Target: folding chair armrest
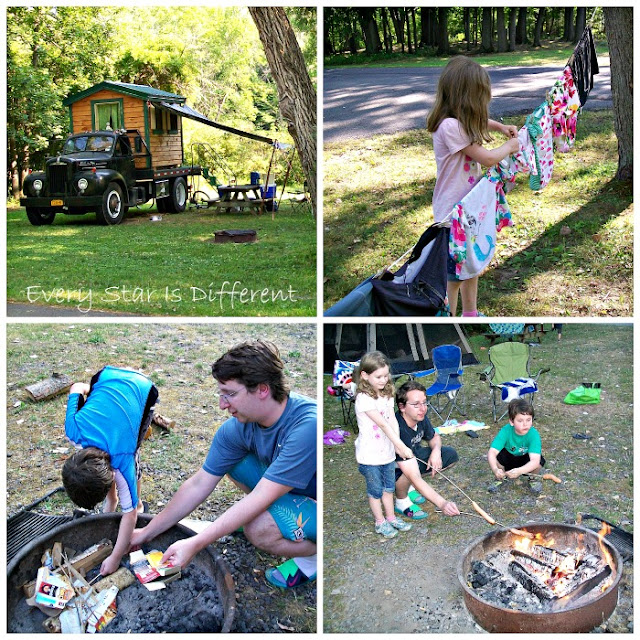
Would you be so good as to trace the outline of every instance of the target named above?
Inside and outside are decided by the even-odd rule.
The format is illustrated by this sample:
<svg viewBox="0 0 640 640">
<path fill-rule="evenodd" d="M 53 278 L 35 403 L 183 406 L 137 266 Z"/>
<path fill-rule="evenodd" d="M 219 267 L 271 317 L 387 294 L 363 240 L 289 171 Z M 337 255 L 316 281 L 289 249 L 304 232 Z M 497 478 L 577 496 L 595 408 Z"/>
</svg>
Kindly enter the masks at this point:
<svg viewBox="0 0 640 640">
<path fill-rule="evenodd" d="M 543 374 L 544 373 L 550 372 L 550 368 L 546 367 L 548 368 L 543 368 L 538 371 L 534 378 L 534 380 L 538 381 L 539 376 Z"/>
<path fill-rule="evenodd" d="M 481 381 L 485 382 L 490 381 L 489 377 L 493 368 L 491 364 L 484 369 L 480 372 L 478 374 Z"/>
</svg>

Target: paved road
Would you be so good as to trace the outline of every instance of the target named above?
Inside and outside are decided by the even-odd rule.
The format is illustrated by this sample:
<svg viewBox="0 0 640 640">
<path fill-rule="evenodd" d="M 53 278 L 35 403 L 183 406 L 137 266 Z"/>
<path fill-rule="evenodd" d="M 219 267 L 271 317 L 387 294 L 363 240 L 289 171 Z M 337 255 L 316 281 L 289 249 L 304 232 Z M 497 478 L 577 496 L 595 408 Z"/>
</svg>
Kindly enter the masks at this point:
<svg viewBox="0 0 640 640">
<path fill-rule="evenodd" d="M 361 138 L 379 134 L 388 134 L 406 130 L 424 128 L 427 112 L 431 108 L 441 68 L 332 68 L 324 71 L 324 142 L 334 142 L 351 138 Z M 562 70 L 561 66 L 540 66 L 536 67 L 498 67 L 489 69 L 492 85 L 493 99 L 490 106 L 491 117 L 495 119 L 505 116 L 531 113 L 540 103 Z M 594 87 L 584 108 L 590 109 L 611 108 L 610 70 L 608 58 L 600 58 L 600 73 L 594 78 Z"/>
<path fill-rule="evenodd" d="M 50 306 L 33 304 L 13 303 L 7 303 L 7 317 L 49 318 L 50 317 L 74 317 L 78 318 L 93 317 L 100 317 L 104 318 L 113 317 L 137 317 L 142 314 L 135 314 L 107 311 L 91 310 L 87 312 L 80 310 L 76 307 Z"/>
</svg>

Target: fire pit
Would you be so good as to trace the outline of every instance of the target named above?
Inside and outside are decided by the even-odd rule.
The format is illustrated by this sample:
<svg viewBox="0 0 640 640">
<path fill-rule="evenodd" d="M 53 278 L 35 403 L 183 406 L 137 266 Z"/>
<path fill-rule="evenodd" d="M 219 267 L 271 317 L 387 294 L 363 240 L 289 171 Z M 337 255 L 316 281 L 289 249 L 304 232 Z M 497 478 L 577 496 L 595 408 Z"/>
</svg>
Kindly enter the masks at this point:
<svg viewBox="0 0 640 640">
<path fill-rule="evenodd" d="M 466 606 L 477 623 L 489 632 L 568 633 L 589 631 L 606 620 L 617 606 L 618 586 L 622 573 L 622 560 L 616 549 L 595 532 L 578 526 L 561 524 L 536 524 L 522 527 L 536 537 L 532 540 L 515 535 L 506 529 L 491 532 L 471 543 L 464 553 L 458 567 L 458 578 L 462 587 Z"/>
<path fill-rule="evenodd" d="M 171 583 L 166 590 L 149 594 L 141 584 L 137 583 L 118 593 L 118 614 L 105 630 L 109 632 L 165 632 L 228 632 L 232 629 L 236 606 L 234 581 L 223 559 L 208 548 L 197 554 L 189 566 L 182 570 L 182 578 Z M 26 604 L 22 585 L 34 579 L 42 554 L 56 542 L 62 542 L 63 546 L 80 550 L 90 546 L 105 538 L 116 541 L 121 514 L 100 514 L 68 522 L 31 541 L 16 555 L 8 566 L 7 625 L 8 632 L 23 633 L 45 632 L 42 624 L 46 616 L 37 609 Z M 153 544 L 163 550 L 177 540 L 194 535 L 193 531 L 181 525 L 176 525 L 156 538 Z M 145 526 L 152 517 L 140 514 L 137 527 Z M 149 628 L 157 623 L 158 628 Z"/>
</svg>

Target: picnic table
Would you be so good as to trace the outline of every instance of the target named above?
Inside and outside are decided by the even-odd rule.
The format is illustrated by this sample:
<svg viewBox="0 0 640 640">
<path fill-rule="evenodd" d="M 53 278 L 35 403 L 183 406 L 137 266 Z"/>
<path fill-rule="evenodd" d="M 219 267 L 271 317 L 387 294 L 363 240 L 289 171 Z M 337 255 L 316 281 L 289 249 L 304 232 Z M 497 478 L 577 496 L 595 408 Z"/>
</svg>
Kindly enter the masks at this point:
<svg viewBox="0 0 640 640">
<path fill-rule="evenodd" d="M 253 210 L 258 209 L 258 213 L 262 212 L 264 206 L 269 200 L 261 198 L 260 185 L 252 184 L 219 186 L 217 188 L 220 198 L 209 201 L 209 205 L 215 209 L 226 210 L 249 209 Z"/>
</svg>

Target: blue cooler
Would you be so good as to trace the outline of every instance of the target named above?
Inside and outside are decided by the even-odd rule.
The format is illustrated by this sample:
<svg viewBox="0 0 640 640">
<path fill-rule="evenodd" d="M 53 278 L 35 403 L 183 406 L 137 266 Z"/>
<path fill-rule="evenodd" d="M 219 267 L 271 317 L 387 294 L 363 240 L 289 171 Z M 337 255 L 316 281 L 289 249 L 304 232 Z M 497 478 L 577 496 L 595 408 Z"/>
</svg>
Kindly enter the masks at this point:
<svg viewBox="0 0 640 640">
<path fill-rule="evenodd" d="M 276 197 L 276 184 L 270 184 L 266 190 L 262 186 L 260 189 L 262 198 L 270 201 L 266 203 L 266 211 L 278 211 L 278 205 L 275 199 Z"/>
</svg>

